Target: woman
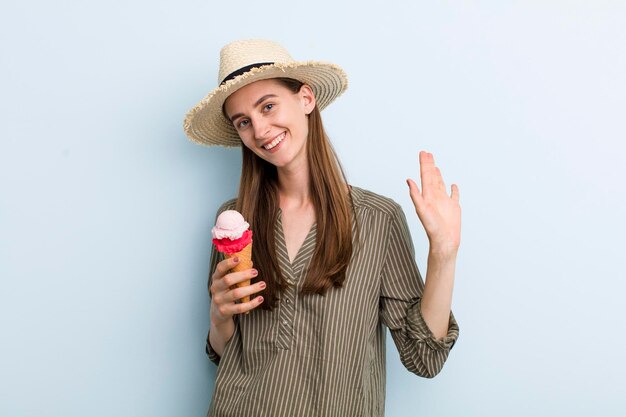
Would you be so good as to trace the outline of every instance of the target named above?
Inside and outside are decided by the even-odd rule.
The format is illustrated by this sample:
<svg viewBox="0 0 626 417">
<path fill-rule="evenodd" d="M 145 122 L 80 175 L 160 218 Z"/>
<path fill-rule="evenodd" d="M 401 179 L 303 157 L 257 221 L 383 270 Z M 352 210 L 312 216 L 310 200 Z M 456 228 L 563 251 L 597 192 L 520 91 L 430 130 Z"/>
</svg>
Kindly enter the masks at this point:
<svg viewBox="0 0 626 417">
<path fill-rule="evenodd" d="M 207 96 L 185 117 L 185 131 L 193 141 L 207 145 L 241 146 L 243 153 L 242 173 L 238 198 L 227 201 L 217 210 L 238 209 L 254 231 L 253 258 L 255 269 L 229 274 L 237 259 L 226 259 L 213 249 L 210 270 L 211 322 L 206 346 L 207 354 L 218 366 L 216 386 L 208 416 L 380 416 L 384 415 L 385 367 L 385 328 L 389 328 L 407 370 L 424 377 L 433 377 L 440 371 L 458 336 L 458 326 L 450 309 L 456 256 L 460 241 L 460 213 L 458 188 L 453 184 L 450 197 L 431 154 L 420 151 L 421 192 L 414 180 L 407 181 L 417 214 L 429 237 L 428 271 L 425 285 L 414 260 L 414 251 L 403 211 L 393 200 L 348 184 L 322 125 L 320 111 L 347 89 L 347 78 L 342 69 L 331 63 L 294 61 L 282 47 L 270 41 L 248 40 L 230 43 L 221 50 L 219 86 Z M 251 279 L 251 285 L 234 289 L 234 284 Z M 245 295 L 254 295 L 249 302 L 237 303 Z"/>
</svg>

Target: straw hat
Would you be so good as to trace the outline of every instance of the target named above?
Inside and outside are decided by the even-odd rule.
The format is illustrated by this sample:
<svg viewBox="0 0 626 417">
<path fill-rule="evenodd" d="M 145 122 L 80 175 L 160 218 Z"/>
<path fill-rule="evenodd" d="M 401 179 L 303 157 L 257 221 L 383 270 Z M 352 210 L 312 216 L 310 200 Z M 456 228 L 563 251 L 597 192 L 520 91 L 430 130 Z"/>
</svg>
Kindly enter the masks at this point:
<svg viewBox="0 0 626 417">
<path fill-rule="evenodd" d="M 295 61 L 283 47 L 274 42 L 266 40 L 239 40 L 224 46 L 220 53 L 220 67 L 218 77 L 219 86 L 212 91 L 187 113 L 184 122 L 184 132 L 193 141 L 206 146 L 216 145 L 231 147 L 240 146 L 241 140 L 232 123 L 225 118 L 222 112 L 222 107 L 227 97 L 239 89 L 253 82 L 266 79 L 284 77 L 296 79 L 309 85 L 315 94 L 317 106 L 321 111 L 347 89 L 348 82 L 346 73 L 338 66 L 331 63 L 315 61 Z"/>
</svg>

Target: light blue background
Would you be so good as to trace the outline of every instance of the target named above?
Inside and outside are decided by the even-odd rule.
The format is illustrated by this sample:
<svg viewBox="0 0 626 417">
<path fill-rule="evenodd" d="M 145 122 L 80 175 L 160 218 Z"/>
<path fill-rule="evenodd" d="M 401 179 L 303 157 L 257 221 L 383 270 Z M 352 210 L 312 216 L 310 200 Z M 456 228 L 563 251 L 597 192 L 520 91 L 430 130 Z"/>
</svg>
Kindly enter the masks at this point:
<svg viewBox="0 0 626 417">
<path fill-rule="evenodd" d="M 418 378 L 404 370 L 392 342 L 388 350 L 387 416 L 617 416 L 626 413 L 623 308 L 624 279 L 626 92 L 626 2 L 509 1 L 415 2 L 314 2 L 100 1 L 36 1 L 2 4 L 0 70 L 0 416 L 37 416 L 205 416 L 213 389 L 215 369 L 203 353 L 210 308 L 206 289 L 212 221 L 219 203 L 236 194 L 240 164 L 239 151 L 197 146 L 187 140 L 182 131 L 183 114 L 216 85 L 219 48 L 238 38 L 261 37 L 280 41 L 296 59 L 330 60 L 346 68 L 351 88 L 322 114 L 351 183 L 393 198 L 404 207 L 415 242 L 418 262 L 424 273 L 428 242 L 409 199 L 405 178 L 419 179 L 417 157 L 421 148 L 433 152 L 448 184 L 459 184 L 463 214 L 462 244 L 458 259 L 453 308 L 461 327 L 461 336 L 441 374 L 432 380 Z"/>
</svg>

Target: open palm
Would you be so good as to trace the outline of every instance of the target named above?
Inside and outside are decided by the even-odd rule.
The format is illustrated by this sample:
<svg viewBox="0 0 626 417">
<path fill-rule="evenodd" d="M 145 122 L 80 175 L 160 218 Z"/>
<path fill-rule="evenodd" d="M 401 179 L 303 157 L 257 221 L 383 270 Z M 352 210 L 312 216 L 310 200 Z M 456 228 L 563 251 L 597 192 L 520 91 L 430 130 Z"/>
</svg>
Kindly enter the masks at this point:
<svg viewBox="0 0 626 417">
<path fill-rule="evenodd" d="M 433 154 L 421 150 L 419 156 L 421 184 L 422 188 L 421 192 L 416 183 L 411 179 L 406 180 L 410 190 L 410 195 L 419 218 L 426 231 L 430 244 L 430 251 L 447 252 L 455 252 L 460 245 L 461 211 L 459 203 L 459 191 L 456 184 L 451 185 L 451 195 L 448 195 L 440 170 L 435 166 Z"/>
</svg>

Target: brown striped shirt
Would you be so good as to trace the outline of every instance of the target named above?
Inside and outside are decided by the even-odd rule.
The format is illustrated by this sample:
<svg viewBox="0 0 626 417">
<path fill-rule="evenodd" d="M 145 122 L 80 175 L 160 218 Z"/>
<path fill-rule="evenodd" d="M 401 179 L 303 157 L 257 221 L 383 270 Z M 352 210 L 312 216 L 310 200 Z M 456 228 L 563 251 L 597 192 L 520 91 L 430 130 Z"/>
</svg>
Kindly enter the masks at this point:
<svg viewBox="0 0 626 417">
<path fill-rule="evenodd" d="M 278 307 L 271 311 L 256 309 L 247 315 L 235 316 L 235 333 L 226 346 L 221 358 L 214 352 L 207 338 L 206 351 L 210 359 L 218 365 L 215 389 L 208 413 L 210 417 L 259 416 L 283 417 L 383 416 L 385 395 L 385 350 L 386 328 L 390 330 L 402 362 L 408 370 L 420 376 L 431 378 L 440 372 L 458 336 L 458 325 L 451 311 L 447 336 L 436 340 L 421 315 L 420 304 L 424 283 L 415 261 L 414 249 L 404 213 L 399 205 L 391 199 L 357 187 L 352 186 L 351 191 L 360 232 L 360 249 L 355 248 L 343 288 L 331 288 L 325 296 L 298 294 L 315 247 L 316 223 L 312 227 L 292 264 L 288 258 L 279 211 L 275 227 L 278 260 L 290 286 L 281 296 Z M 224 255 L 212 249 L 210 275 Z M 223 203 L 218 212 L 235 207 L 235 199 Z"/>
</svg>

